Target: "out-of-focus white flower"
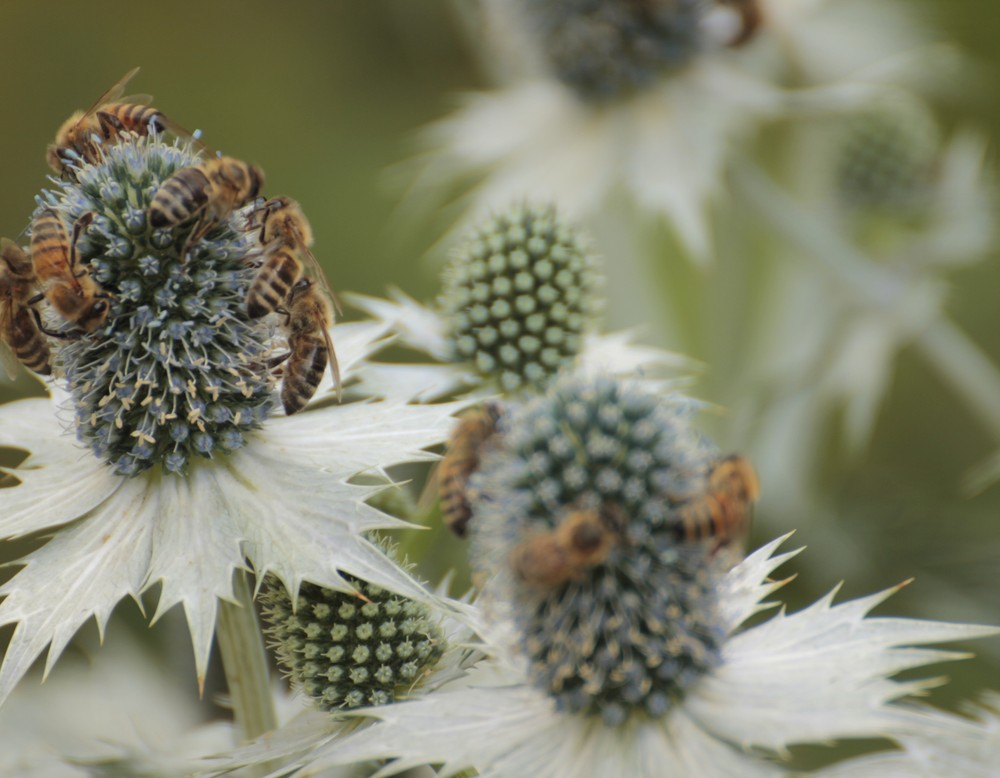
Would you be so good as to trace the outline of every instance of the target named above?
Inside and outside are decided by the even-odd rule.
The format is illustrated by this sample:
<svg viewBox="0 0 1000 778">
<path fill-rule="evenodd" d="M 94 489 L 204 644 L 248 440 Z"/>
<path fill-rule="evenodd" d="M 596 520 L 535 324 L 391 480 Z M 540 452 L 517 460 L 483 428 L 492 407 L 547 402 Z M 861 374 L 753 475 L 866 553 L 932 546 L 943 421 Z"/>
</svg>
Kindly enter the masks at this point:
<svg viewBox="0 0 1000 778">
<path fill-rule="evenodd" d="M 727 572 L 726 565 L 754 490 L 689 422 L 695 405 L 680 396 L 657 397 L 644 383 L 568 375 L 540 396 L 507 410 L 495 442 L 483 456 L 468 488 L 473 567 L 488 580 L 477 604 L 482 613 L 478 630 L 491 656 L 467 677 L 419 700 L 359 711 L 380 721 L 347 737 L 330 756 L 335 763 L 395 757 L 378 775 L 421 764 L 443 764 L 443 776 L 472 767 L 490 778 L 536 775 L 548 778 L 625 775 L 653 778 L 665 775 L 781 775 L 780 757 L 791 745 L 844 738 L 893 737 L 912 715 L 896 701 L 925 689 L 929 681 L 892 679 L 899 672 L 963 655 L 924 646 L 997 633 L 994 628 L 867 615 L 895 590 L 834 605 L 834 592 L 801 611 L 745 626 L 750 617 L 769 607 L 761 601 L 781 585 L 768 576 L 793 554 L 773 555 L 781 540 L 765 546 Z"/>
<path fill-rule="evenodd" d="M 847 738 L 893 737 L 912 723 L 906 708 L 893 701 L 923 689 L 923 681 L 894 681 L 889 678 L 900 671 L 964 655 L 916 646 L 967 639 L 997 632 L 985 627 L 867 616 L 896 589 L 835 605 L 832 594 L 794 615 L 782 612 L 761 624 L 740 630 L 740 624 L 769 605 L 760 601 L 785 582 L 771 582 L 768 574 L 794 554 L 772 556 L 780 540 L 757 550 L 720 580 L 718 592 L 724 631 L 720 664 L 690 686 L 683 699 L 660 717 L 635 716 L 619 727 L 608 727 L 597 718 L 560 711 L 551 697 L 533 685 L 524 662 L 500 638 L 495 658 L 481 663 L 465 678 L 421 699 L 363 712 L 380 720 L 329 748 L 331 765 L 394 757 L 378 775 L 390 775 L 409 766 L 443 763 L 442 776 L 452 776 L 472 766 L 487 778 L 533 775 L 553 778 L 620 775 L 654 778 L 666 775 L 733 776 L 776 776 L 786 774 L 776 759 L 791 745 Z M 507 622 L 486 637 L 514 631 Z"/>
<path fill-rule="evenodd" d="M 102 629 L 117 602 L 161 584 L 161 594 L 154 620 L 174 605 L 183 604 L 192 636 L 199 679 L 204 677 L 220 599 L 232 599 L 232 573 L 250 562 L 257 574 L 273 573 L 293 592 L 304 579 L 335 589 L 352 590 L 339 571 L 418 598 L 424 590 L 364 535 L 370 530 L 403 526 L 402 522 L 367 505 L 365 500 L 382 487 L 351 484 L 349 479 L 362 472 L 377 475 L 392 464 L 433 458 L 423 450 L 444 440 L 450 428 L 454 404 L 410 406 L 398 400 L 314 406 L 294 416 L 273 416 L 260 428 L 247 432 L 244 447 L 192 463 L 185 477 L 153 468 L 131 477 L 119 475 L 76 443 L 61 416 L 70 399 L 58 392 L 51 398 L 25 400 L 0 406 L 0 445 L 31 452 L 20 466 L 9 471 L 19 484 L 0 490 L 0 537 L 11 538 L 45 531 L 53 537 L 42 547 L 19 561 L 26 567 L 3 585 L 0 624 L 17 624 L 0 672 L 0 699 L 4 699 L 41 651 L 49 644 L 47 671 L 80 625 L 93 615 Z M 333 333 L 345 380 L 350 380 L 359 363 L 384 341 L 385 326 L 370 322 L 335 326 Z"/>
<path fill-rule="evenodd" d="M 841 109 L 871 98 L 873 86 L 897 74 L 876 65 L 918 44 L 898 18 L 896 5 L 876 2 L 842 4 L 796 0 L 765 0 L 742 3 L 680 1 L 656 4 L 654 9 L 623 2 L 591 4 L 562 0 L 485 0 L 483 28 L 507 39 L 507 45 L 480 44 L 490 65 L 506 50 L 522 77 L 500 90 L 468 96 L 459 111 L 428 129 L 427 144 L 432 150 L 421 183 L 435 184 L 472 173 L 481 177 L 469 196 L 469 216 L 473 219 L 524 194 L 554 200 L 573 217 L 602 210 L 611 198 L 624 191 L 643 209 L 666 215 L 695 257 L 706 258 L 709 252 L 706 206 L 719 192 L 721 174 L 731 149 L 768 118 L 802 111 Z M 797 82 L 820 86 L 788 91 L 780 86 L 791 70 Z M 839 13 L 838 5 L 851 5 L 850 13 Z"/>
<path fill-rule="evenodd" d="M 989 693 L 984 695 L 979 705 L 966 705 L 965 716 L 952 715 L 928 709 L 919 711 L 922 715 L 911 723 L 911 730 L 897 737 L 901 750 L 890 752 L 881 752 L 844 763 L 818 772 L 816 778 L 934 778 L 950 775 L 966 778 L 995 778 L 1000 762 L 1000 694 Z"/>
<path fill-rule="evenodd" d="M 117 638 L 90 662 L 76 656 L 63 663 L 41 688 L 18 688 L 0 712 L 0 774 L 25 778 L 80 778 L 122 775 L 172 778 L 192 773 L 194 759 L 232 746 L 236 734 L 229 722 L 202 723 L 203 714 L 186 685 L 178 684 L 135 645 Z"/>
</svg>

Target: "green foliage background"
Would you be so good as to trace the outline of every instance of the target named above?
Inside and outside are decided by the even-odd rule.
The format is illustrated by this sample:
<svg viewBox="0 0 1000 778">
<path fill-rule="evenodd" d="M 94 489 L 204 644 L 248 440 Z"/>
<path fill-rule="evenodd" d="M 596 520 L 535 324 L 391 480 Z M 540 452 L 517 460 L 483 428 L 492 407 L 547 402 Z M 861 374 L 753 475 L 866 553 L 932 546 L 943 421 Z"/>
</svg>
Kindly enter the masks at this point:
<svg viewBox="0 0 1000 778">
<path fill-rule="evenodd" d="M 15 236 L 25 228 L 35 192 L 46 183 L 45 146 L 72 109 L 85 107 L 131 66 L 143 66 L 130 90 L 155 94 L 157 106 L 187 128 L 201 128 L 209 146 L 258 163 L 268 172 L 267 193 L 287 193 L 302 202 L 316 232 L 316 250 L 335 289 L 379 294 L 391 283 L 422 299 L 433 295 L 438 285 L 425 258 L 447 222 L 441 219 L 419 222 L 399 218 L 399 194 L 387 185 L 387 170 L 415 153 L 417 128 L 451 110 L 460 91 L 488 86 L 444 0 L 304 0 L 286 3 L 260 0 L 181 0 L 170 3 L 47 3 L 6 0 L 0 6 L 0 29 L 5 30 L 0 81 L 2 180 L 0 188 L 0 235 Z M 852 560 L 842 560 L 851 573 L 844 594 L 862 594 L 916 575 L 916 583 L 894 598 L 885 610 L 943 618 L 1000 621 L 1000 485 L 971 499 L 962 496 L 958 486 L 965 471 L 994 450 L 990 437 L 919 360 L 905 353 L 867 455 L 850 467 L 831 469 L 826 485 L 835 500 L 837 518 L 876 562 L 856 573 Z M 1000 56 L 996 46 L 1000 17 L 996 0 L 912 0 L 943 39 L 960 42 L 975 65 L 977 84 L 951 95 L 937 107 L 948 117 L 977 123 L 994 141 L 1000 137 Z M 955 276 L 947 309 L 996 362 L 1000 362 L 1000 258 L 996 253 Z M 1000 640 L 972 645 L 982 659 L 946 669 L 955 679 L 954 694 L 968 694 L 984 685 L 1000 689 Z M 796 566 L 803 578 L 788 593 L 802 602 L 835 585 L 836 578 L 809 574 L 809 559 L 835 553 L 804 533 L 795 540 L 811 546 Z M 709 280 L 685 271 L 672 278 L 671 300 L 683 299 Z M 30 378 L 22 378 L 15 388 L 0 387 L 0 401 L 40 390 Z M 437 564 L 451 558 L 457 544 L 437 545 Z M 948 586 L 951 595 L 940 597 L 938 583 Z M 628 317 L 612 311 L 618 324 Z"/>
</svg>

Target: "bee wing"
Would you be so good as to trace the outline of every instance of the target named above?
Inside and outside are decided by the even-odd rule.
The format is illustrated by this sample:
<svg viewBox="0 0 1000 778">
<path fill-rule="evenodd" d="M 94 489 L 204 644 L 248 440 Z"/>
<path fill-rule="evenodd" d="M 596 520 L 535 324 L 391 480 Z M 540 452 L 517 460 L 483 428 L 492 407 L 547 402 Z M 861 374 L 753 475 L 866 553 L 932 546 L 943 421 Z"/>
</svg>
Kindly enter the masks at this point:
<svg viewBox="0 0 1000 778">
<path fill-rule="evenodd" d="M 108 89 L 87 109 L 78 121 L 76 126 L 78 126 L 86 119 L 94 113 L 103 105 L 109 102 L 113 102 L 121 98 L 124 93 L 125 86 L 138 72 L 140 68 L 137 66 L 128 72 L 117 82 Z M 147 103 L 153 101 L 150 96 Z"/>
<path fill-rule="evenodd" d="M 324 324 L 322 327 L 323 336 L 327 347 L 328 353 L 329 364 L 333 379 L 333 383 L 337 393 L 338 402 L 342 399 L 342 388 L 339 364 L 330 334 L 329 327 Z"/>
<path fill-rule="evenodd" d="M 18 374 L 20 363 L 18 359 L 6 344 L 0 341 L 0 364 L 3 368 L 4 372 L 11 381 L 15 380 Z"/>
<path fill-rule="evenodd" d="M 210 156 L 210 148 L 193 132 L 188 130 L 175 121 L 161 114 L 160 120 L 172 134 L 180 138 L 183 138 L 189 141 L 200 151 Z"/>
<path fill-rule="evenodd" d="M 318 260 L 309 248 L 300 244 L 297 248 L 299 253 L 306 259 L 313 269 L 314 274 L 319 281 L 324 293 L 332 304 L 337 315 L 342 315 L 342 306 L 337 296 L 333 290 L 329 285 L 324 272 Z"/>
<path fill-rule="evenodd" d="M 0 340 L 0 364 L 9 379 L 13 381 L 17 376 L 20 365 L 19 361 L 7 344 Z M 0 298 L 0 333 L 6 333 L 12 331 L 14 306 Z M 0 281 L 3 280 L 2 268 L 0 268 Z"/>
</svg>

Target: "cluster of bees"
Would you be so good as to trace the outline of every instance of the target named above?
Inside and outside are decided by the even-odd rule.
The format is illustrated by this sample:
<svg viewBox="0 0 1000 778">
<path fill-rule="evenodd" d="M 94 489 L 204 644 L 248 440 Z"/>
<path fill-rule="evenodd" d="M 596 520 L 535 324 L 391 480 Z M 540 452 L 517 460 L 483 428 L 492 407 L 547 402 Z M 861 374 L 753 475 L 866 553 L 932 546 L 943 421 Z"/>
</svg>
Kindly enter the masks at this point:
<svg viewBox="0 0 1000 778">
<path fill-rule="evenodd" d="M 313 240 L 311 227 L 297 202 L 285 196 L 258 202 L 265 175 L 259 167 L 231 157 L 217 156 L 179 170 L 162 182 L 148 208 L 148 227 L 155 230 L 192 224 L 181 255 L 183 263 L 188 248 L 241 207 L 257 203 L 247 222 L 248 229 L 258 230 L 264 258 L 246 294 L 247 315 L 254 320 L 274 312 L 284 314 L 288 352 L 268 364 L 273 369 L 284 363 L 281 399 L 287 415 L 300 411 L 313 396 L 329 364 L 336 388 L 340 388 L 339 371 L 328 329 L 333 325 L 332 293 L 310 248 Z M 83 214 L 69 229 L 58 211 L 44 207 L 31 223 L 30 257 L 12 241 L 4 239 L 0 248 L 0 341 L 0 356 L 12 378 L 17 366 L 8 353 L 31 371 L 45 376 L 53 372 L 48 337 L 66 339 L 93 332 L 105 323 L 111 308 L 111 296 L 92 277 L 77 253 L 77 242 L 92 220 L 94 213 Z M 76 111 L 60 128 L 46 155 L 49 165 L 60 177 L 75 179 L 79 163 L 100 163 L 103 147 L 120 142 L 125 135 L 143 136 L 167 132 L 201 143 L 150 105 L 150 96 L 121 97 L 128 81 L 136 74 L 135 67 L 85 111 Z M 44 299 L 68 326 L 57 331 L 46 327 L 36 306 Z M 303 260 L 309 263 L 319 284 L 306 274 Z"/>
<path fill-rule="evenodd" d="M 539 589 L 554 589 L 568 582 L 581 580 L 590 569 L 604 562 L 615 547 L 627 541 L 627 518 L 616 505 L 604 505 L 595 509 L 567 511 L 553 529 L 533 533 L 513 548 L 507 561 L 514 575 L 524 584 Z M 671 511 L 670 525 L 680 541 L 712 541 L 716 549 L 744 540 L 752 517 L 752 508 L 759 495 L 759 484 L 753 467 L 745 457 L 733 454 L 716 460 L 709 471 L 706 490 L 681 503 Z M 463 415 L 454 429 L 436 475 L 444 523 L 459 537 L 466 537 L 473 512 L 469 497 L 469 480 L 478 469 L 483 455 L 498 443 L 498 426 L 504 410 L 498 402 L 487 402 Z"/>
</svg>

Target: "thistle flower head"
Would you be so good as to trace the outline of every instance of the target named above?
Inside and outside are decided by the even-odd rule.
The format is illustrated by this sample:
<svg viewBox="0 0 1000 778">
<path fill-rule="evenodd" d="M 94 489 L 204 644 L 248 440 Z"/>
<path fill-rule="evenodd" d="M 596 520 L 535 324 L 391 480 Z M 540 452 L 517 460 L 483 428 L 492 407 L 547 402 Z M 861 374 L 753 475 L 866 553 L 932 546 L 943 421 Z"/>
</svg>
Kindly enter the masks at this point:
<svg viewBox="0 0 1000 778">
<path fill-rule="evenodd" d="M 551 67 L 558 77 L 584 99 L 595 101 L 606 100 L 651 85 L 666 73 L 685 67 L 702 49 L 701 21 L 707 5 L 701 0 L 652 0 L 648 2 L 625 0 L 598 3 L 591 0 L 526 0 L 526 9 Z"/>
<path fill-rule="evenodd" d="M 256 248 L 254 235 L 246 231 L 243 214 L 236 212 L 192 240 L 192 220 L 173 228 L 154 229 L 148 222 L 149 205 L 163 182 L 176 172 L 200 161 L 187 145 L 166 144 L 154 134 L 148 137 L 130 136 L 103 148 L 99 162 L 81 165 L 75 176 L 39 197 L 40 210 L 53 210 L 71 233 L 76 224 L 87 225 L 76 244 L 80 264 L 109 300 L 109 315 L 100 327 L 53 343 L 72 397 L 78 438 L 119 475 L 134 475 L 158 464 L 173 473 L 185 471 L 191 458 L 233 451 L 244 445 L 246 432 L 260 426 L 270 413 L 272 381 L 266 366 L 273 325 L 247 318 L 244 300 L 254 271 L 245 261 Z"/>
<path fill-rule="evenodd" d="M 516 205 L 480 224 L 465 243 L 456 250 L 445 276 L 441 307 L 447 321 L 449 348 L 456 360 L 471 362 L 482 377 L 497 381 L 504 391 L 511 392 L 526 387 L 538 388 L 581 351 L 584 335 L 597 312 L 597 271 L 582 237 L 558 216 L 553 206 Z"/>
<path fill-rule="evenodd" d="M 272 578 L 266 579 L 261 595 L 264 616 L 269 625 L 264 632 L 269 635 L 279 664 L 296 685 L 327 711 L 364 706 L 390 704 L 399 695 L 420 684 L 444 653 L 445 643 L 442 629 L 426 605 L 394 594 L 359 579 L 346 576 L 363 597 L 307 583 L 301 586 L 294 604 L 285 587 Z"/>
<path fill-rule="evenodd" d="M 872 209 L 893 215 L 917 215 L 922 207 L 928 205 L 940 152 L 941 134 L 935 119 L 925 104 L 913 98 L 898 96 L 851 119 L 843 131 L 838 156 L 836 171 L 837 194 L 842 204 L 852 211 L 859 212 Z"/>
<path fill-rule="evenodd" d="M 549 693 L 563 710 L 600 714 L 607 724 L 618 724 L 636 710 L 660 717 L 682 696 L 685 688 L 719 661 L 719 646 L 726 632 L 716 614 L 715 583 L 721 569 L 705 544 L 682 541 L 672 514 L 677 506 L 705 489 L 715 449 L 689 425 L 693 402 L 678 398 L 660 399 L 647 391 L 610 379 L 584 379 L 570 376 L 559 381 L 544 395 L 512 411 L 505 419 L 499 448 L 485 456 L 471 488 L 474 534 L 474 564 L 483 572 L 501 571 L 495 582 L 500 598 L 510 603 L 535 685 Z"/>
</svg>

